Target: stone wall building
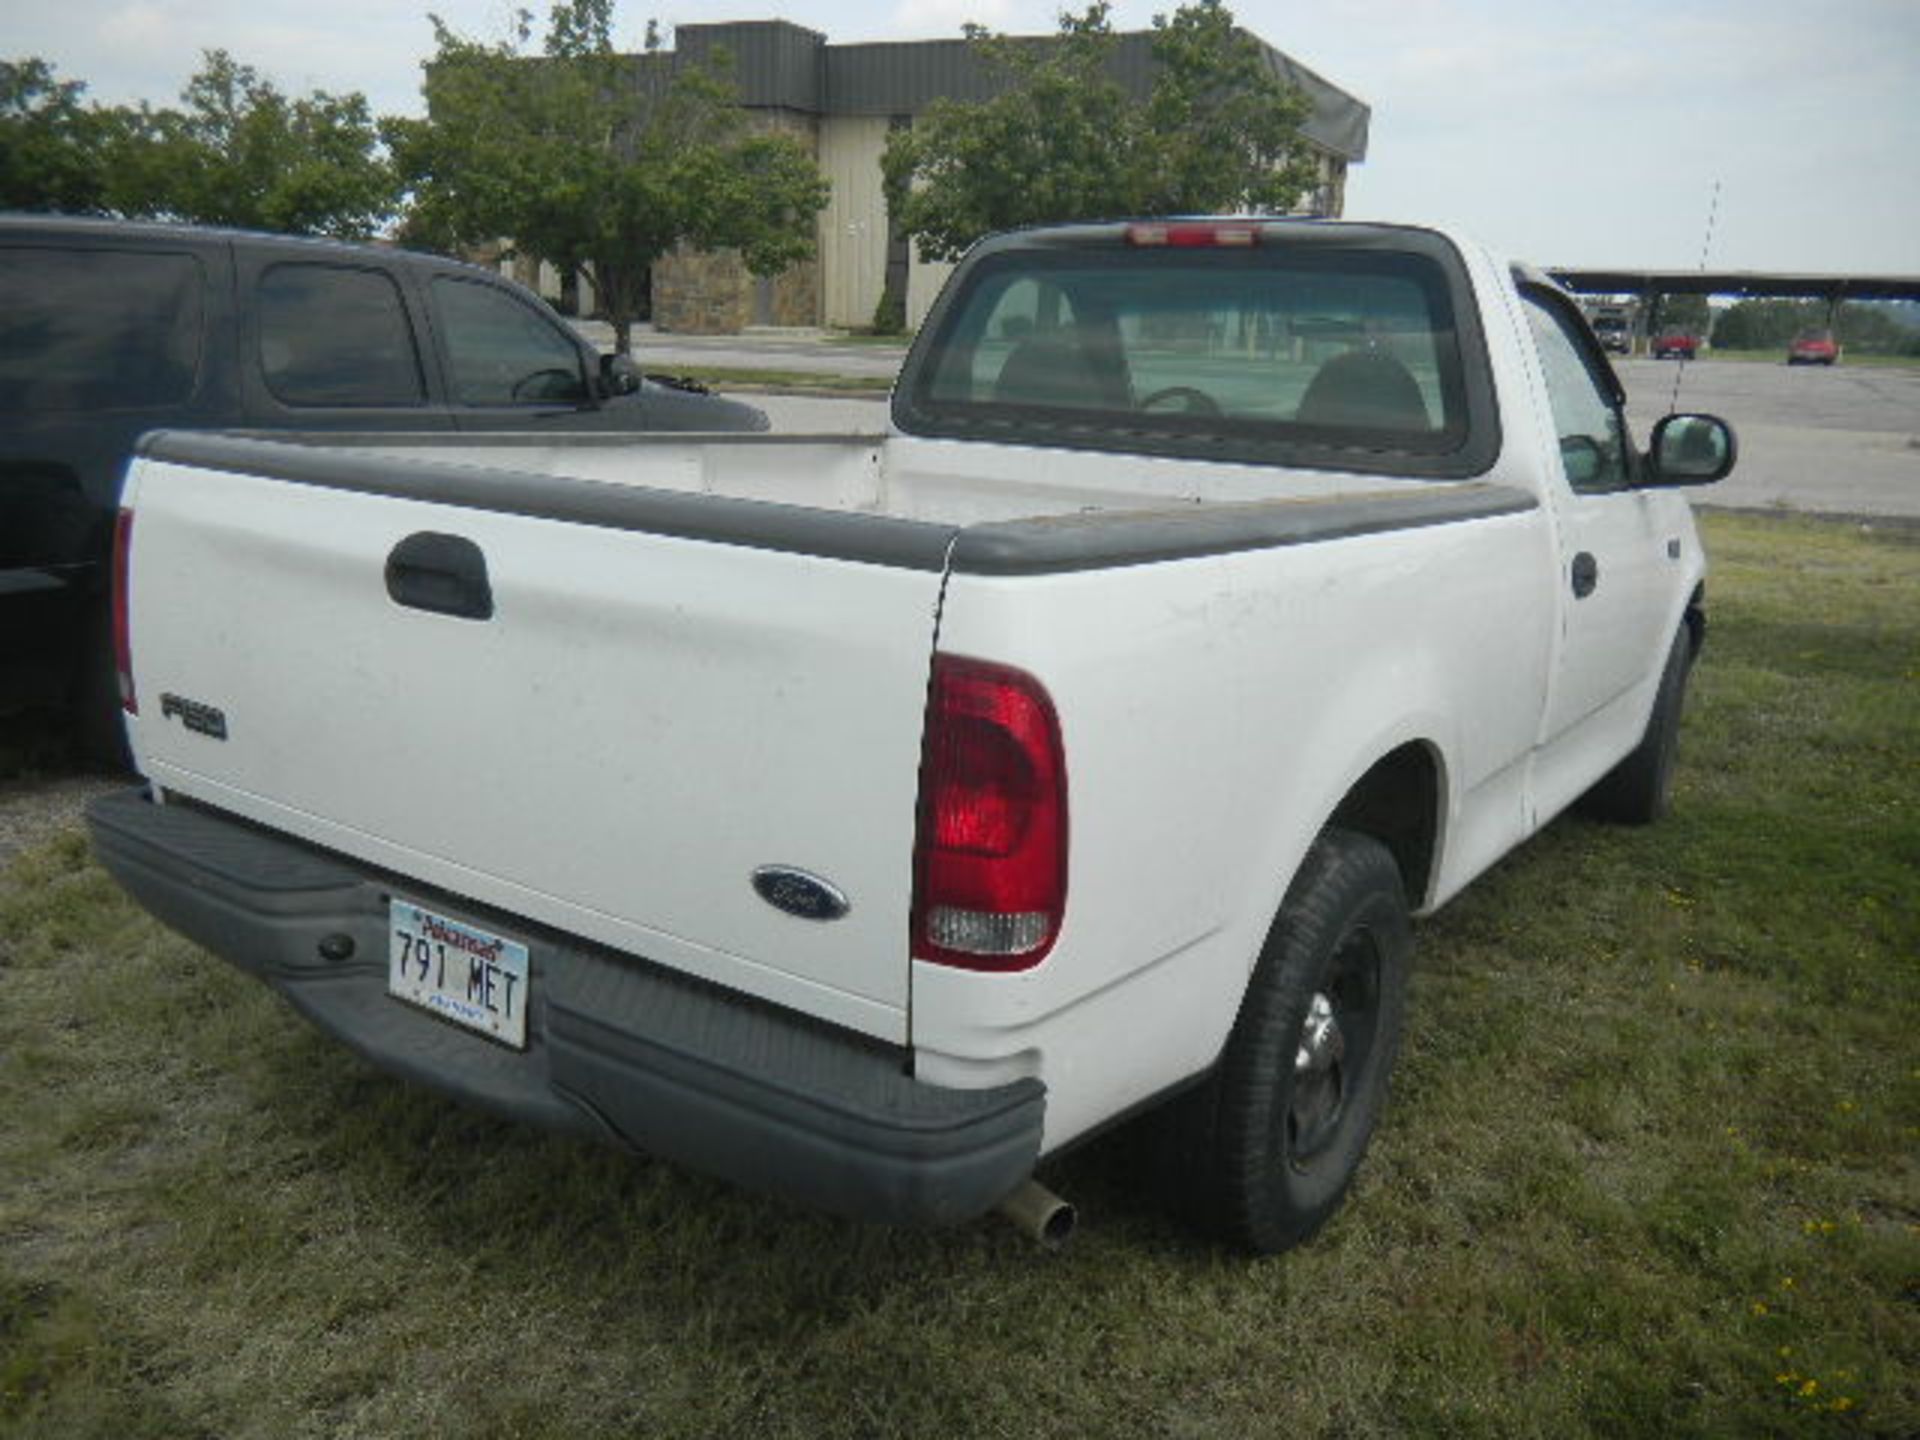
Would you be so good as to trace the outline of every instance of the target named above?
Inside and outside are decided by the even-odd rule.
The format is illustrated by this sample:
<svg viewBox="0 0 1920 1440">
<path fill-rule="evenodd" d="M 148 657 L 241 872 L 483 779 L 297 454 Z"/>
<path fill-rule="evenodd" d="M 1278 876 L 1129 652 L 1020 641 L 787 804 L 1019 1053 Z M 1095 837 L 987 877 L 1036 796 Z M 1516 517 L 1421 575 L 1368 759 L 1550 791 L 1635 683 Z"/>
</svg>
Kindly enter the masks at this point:
<svg viewBox="0 0 1920 1440">
<path fill-rule="evenodd" d="M 651 319 L 658 329 L 683 333 L 731 333 L 752 326 L 828 326 L 854 328 L 870 325 L 890 277 L 904 295 L 907 324 L 920 323 L 951 266 L 922 260 L 889 225 L 879 160 L 890 129 L 909 124 L 936 97 L 978 101 L 994 94 L 995 77 L 963 39 L 831 45 L 818 33 L 782 20 L 677 26 L 674 50 L 633 57 L 636 66 L 666 69 L 686 61 L 705 62 L 723 49 L 730 57 L 743 102 L 760 123 L 792 133 L 812 150 L 831 185 L 831 199 L 819 216 L 816 257 L 772 278 L 753 277 L 736 253 L 679 251 L 653 267 Z M 1320 161 L 1322 182 L 1306 209 L 1335 218 L 1343 212 L 1348 167 L 1365 158 L 1370 114 L 1367 106 L 1261 40 L 1262 55 L 1277 77 L 1304 92 L 1313 106 L 1302 132 Z M 1115 47 L 1114 74 L 1129 91 L 1144 98 L 1153 82 L 1152 32 L 1126 32 Z M 561 295 L 561 279 L 546 268 L 538 278 L 549 297 Z"/>
</svg>

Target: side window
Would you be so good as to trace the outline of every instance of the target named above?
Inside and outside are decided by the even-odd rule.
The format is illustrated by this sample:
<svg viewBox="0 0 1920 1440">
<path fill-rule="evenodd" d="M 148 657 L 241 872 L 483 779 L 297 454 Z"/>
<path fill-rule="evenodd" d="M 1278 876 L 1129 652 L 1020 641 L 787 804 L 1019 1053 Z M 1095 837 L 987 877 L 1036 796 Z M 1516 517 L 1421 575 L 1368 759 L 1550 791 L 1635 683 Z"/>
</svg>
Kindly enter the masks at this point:
<svg viewBox="0 0 1920 1440">
<path fill-rule="evenodd" d="M 0 251 L 0 412 L 149 409 L 186 403 L 193 391 L 200 360 L 203 323 L 203 273 L 195 257 L 178 253 L 12 247 Z"/>
<path fill-rule="evenodd" d="M 1625 487 L 1629 479 L 1627 446 L 1620 416 L 1611 399 L 1594 377 L 1569 329 L 1570 319 L 1537 298 L 1526 296 L 1526 311 L 1542 366 L 1566 478 L 1574 490 L 1586 493 L 1613 491 Z"/>
<path fill-rule="evenodd" d="M 431 284 L 437 320 L 448 359 L 454 398 L 467 405 L 504 405 L 586 401 L 589 395 L 579 349 L 545 315 L 506 291 L 486 283 L 436 275 Z"/>
<path fill-rule="evenodd" d="M 299 262 L 272 265 L 261 277 L 256 293 L 261 370 L 270 393 L 287 405 L 305 407 L 422 405 L 425 394 L 417 352 L 400 292 L 390 277 L 377 270 Z"/>
</svg>

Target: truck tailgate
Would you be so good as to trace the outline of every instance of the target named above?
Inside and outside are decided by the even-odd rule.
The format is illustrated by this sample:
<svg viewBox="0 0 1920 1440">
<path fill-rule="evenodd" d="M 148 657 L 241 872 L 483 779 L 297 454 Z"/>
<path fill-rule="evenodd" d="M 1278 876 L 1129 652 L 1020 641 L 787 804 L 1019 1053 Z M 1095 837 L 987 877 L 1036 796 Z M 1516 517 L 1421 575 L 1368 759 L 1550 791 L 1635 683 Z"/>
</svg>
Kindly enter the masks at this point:
<svg viewBox="0 0 1920 1440">
<path fill-rule="evenodd" d="M 413 466 L 414 481 L 335 483 L 242 474 L 148 458 L 137 463 L 127 489 L 136 524 L 128 586 L 139 715 L 130 726 L 140 769 L 158 785 L 442 889 L 895 1042 L 906 1039 L 908 909 L 920 739 L 947 535 L 940 527 L 699 497 L 657 496 L 674 514 L 725 514 L 721 525 L 648 525 L 647 493 L 577 481 L 550 481 L 561 503 L 542 515 L 538 486 L 466 488 L 447 467 Z M 395 598 L 391 568 L 413 555 L 481 557 L 490 616 L 442 614 Z M 756 870 L 791 866 L 844 895 L 846 914 L 830 921 L 787 913 L 755 893 Z M 851 545 L 810 543 L 828 522 L 893 528 L 874 557 Z"/>
</svg>

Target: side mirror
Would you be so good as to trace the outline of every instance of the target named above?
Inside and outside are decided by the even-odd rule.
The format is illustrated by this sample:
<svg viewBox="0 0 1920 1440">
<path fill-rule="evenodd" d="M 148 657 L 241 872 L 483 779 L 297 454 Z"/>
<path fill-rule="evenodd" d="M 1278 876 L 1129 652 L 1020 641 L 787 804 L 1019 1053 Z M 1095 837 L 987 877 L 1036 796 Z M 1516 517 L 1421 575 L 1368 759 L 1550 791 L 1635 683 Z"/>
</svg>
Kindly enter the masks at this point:
<svg viewBox="0 0 1920 1440">
<path fill-rule="evenodd" d="M 1737 456 L 1737 446 L 1733 431 L 1722 419 L 1705 414 L 1671 414 L 1658 421 L 1653 430 L 1642 483 L 1649 485 L 1696 485 L 1716 482 L 1732 472 Z"/>
<path fill-rule="evenodd" d="M 637 365 L 628 356 L 621 354 L 605 354 L 600 357 L 600 375 L 604 392 L 610 396 L 623 396 L 637 393 L 642 387 L 642 373 Z"/>
</svg>

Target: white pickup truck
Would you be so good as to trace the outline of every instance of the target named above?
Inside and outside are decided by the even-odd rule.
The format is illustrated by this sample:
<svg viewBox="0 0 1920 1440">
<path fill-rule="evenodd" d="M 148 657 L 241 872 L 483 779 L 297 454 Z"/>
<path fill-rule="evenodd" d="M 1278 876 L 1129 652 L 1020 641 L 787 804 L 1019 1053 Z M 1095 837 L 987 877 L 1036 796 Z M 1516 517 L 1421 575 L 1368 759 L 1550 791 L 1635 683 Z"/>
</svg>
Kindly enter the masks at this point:
<svg viewBox="0 0 1920 1440">
<path fill-rule="evenodd" d="M 1038 1159 L 1162 1103 L 1185 1189 L 1218 1232 L 1260 1251 L 1301 1241 L 1339 1204 L 1379 1117 L 1405 1002 L 1411 915 L 1433 910 L 1574 800 L 1640 822 L 1665 807 L 1688 668 L 1703 636 L 1703 557 L 1681 485 L 1717 480 L 1733 463 L 1732 433 L 1712 416 L 1668 416 L 1642 453 L 1623 424 L 1621 387 L 1570 298 L 1464 239 L 1411 227 L 1236 220 L 1058 226 L 984 241 L 957 271 L 902 370 L 885 436 L 148 436 L 126 480 L 117 549 L 119 665 L 130 742 L 146 786 L 96 804 L 90 822 L 102 861 L 156 916 L 273 986 L 313 1022 L 386 1069 L 529 1122 L 602 1136 L 850 1217 L 954 1223 L 1026 1194 Z"/>
</svg>

